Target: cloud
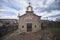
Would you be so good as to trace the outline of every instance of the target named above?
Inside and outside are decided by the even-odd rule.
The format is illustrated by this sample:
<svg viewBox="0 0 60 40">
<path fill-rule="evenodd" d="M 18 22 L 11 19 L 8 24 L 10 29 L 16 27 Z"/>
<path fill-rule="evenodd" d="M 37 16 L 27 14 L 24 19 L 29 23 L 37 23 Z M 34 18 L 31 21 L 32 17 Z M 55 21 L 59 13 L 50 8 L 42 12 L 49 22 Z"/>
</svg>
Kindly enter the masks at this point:
<svg viewBox="0 0 60 40">
<path fill-rule="evenodd" d="M 47 19 L 48 17 L 48 21 L 50 19 L 51 20 L 55 20 L 56 18 L 60 18 L 60 9 L 59 11 L 57 10 L 53 10 L 50 12 L 45 11 L 45 12 L 39 14 L 42 16 L 42 19 L 46 18 Z"/>
<path fill-rule="evenodd" d="M 59 13 L 60 9 L 60 0 L 51 0 L 53 1 L 49 0 L 28 0 L 30 1 L 26 0 L 0 0 L 0 16 L 4 17 L 3 16 L 7 17 L 11 16 L 12 19 L 14 15 L 14 18 L 16 16 L 17 18 L 17 14 L 20 13 L 20 15 L 23 15 L 25 13 L 26 9 L 27 5 L 28 7 L 28 2 L 31 2 L 31 4 L 34 9 L 34 13 L 43 17 L 46 17 L 51 18 L 49 19 L 54 18 L 56 18 L 60 16 L 60 11 Z M 0 17 L 0 18 L 1 18 L 2 17 Z M 43 19 L 44 19 L 45 18 L 43 18 Z"/>
<path fill-rule="evenodd" d="M 18 12 L 17 10 L 7 7 L 7 8 L 0 9 L 0 16 L 10 16 L 14 15 L 17 16 Z"/>
<path fill-rule="evenodd" d="M 53 10 L 60 10 L 60 1 L 59 0 L 56 1 L 56 0 L 52 0 L 52 1 L 51 0 L 44 0 L 44 1 L 37 2 L 41 4 L 38 4 L 38 6 L 36 5 L 36 7 L 35 10 L 38 10 L 38 12 L 44 12 L 44 11 L 47 11 L 49 12 Z M 41 3 L 42 2 L 42 3 Z"/>
<path fill-rule="evenodd" d="M 18 19 L 18 17 L 16 16 L 3 16 L 5 17 L 1 16 L 0 19 Z"/>
<path fill-rule="evenodd" d="M 56 10 L 54 10 L 50 12 L 46 12 L 43 16 L 49 17 L 52 16 L 60 15 L 60 11 Z"/>
</svg>

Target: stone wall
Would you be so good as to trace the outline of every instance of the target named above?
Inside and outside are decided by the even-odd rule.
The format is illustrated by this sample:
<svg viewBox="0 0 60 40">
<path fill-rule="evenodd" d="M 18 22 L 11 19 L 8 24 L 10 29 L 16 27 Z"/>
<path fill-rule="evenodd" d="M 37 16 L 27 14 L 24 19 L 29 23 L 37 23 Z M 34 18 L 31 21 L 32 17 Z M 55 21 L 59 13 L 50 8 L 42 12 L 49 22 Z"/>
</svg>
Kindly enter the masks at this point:
<svg viewBox="0 0 60 40">
<path fill-rule="evenodd" d="M 19 31 L 22 32 L 27 32 L 27 23 L 32 23 L 32 32 L 33 32 L 37 31 L 41 29 L 41 21 L 40 17 L 35 15 L 32 13 L 28 13 L 24 15 L 19 17 Z M 24 26 L 24 28 L 21 27 Z M 35 27 L 36 24 L 36 29 Z"/>
</svg>

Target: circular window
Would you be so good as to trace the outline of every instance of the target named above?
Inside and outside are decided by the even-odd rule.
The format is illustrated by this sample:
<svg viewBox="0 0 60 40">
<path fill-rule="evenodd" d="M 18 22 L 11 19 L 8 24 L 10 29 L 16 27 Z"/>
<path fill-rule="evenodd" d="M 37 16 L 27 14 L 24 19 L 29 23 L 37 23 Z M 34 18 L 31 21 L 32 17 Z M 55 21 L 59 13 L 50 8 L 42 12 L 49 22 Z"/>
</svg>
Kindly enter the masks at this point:
<svg viewBox="0 0 60 40">
<path fill-rule="evenodd" d="M 35 27 L 36 29 L 36 24 Z"/>
</svg>

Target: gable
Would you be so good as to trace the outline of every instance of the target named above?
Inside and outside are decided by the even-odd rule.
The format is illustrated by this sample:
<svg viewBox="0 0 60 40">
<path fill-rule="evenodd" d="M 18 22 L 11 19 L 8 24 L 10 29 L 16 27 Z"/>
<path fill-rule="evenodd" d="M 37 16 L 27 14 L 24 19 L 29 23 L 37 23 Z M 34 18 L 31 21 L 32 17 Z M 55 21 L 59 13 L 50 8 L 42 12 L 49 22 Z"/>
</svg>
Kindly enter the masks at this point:
<svg viewBox="0 0 60 40">
<path fill-rule="evenodd" d="M 38 17 L 42 17 L 40 16 L 39 16 L 33 13 L 26 13 L 26 14 L 19 16 L 22 17 L 30 15 L 31 16 L 32 15 Z"/>
<path fill-rule="evenodd" d="M 20 20 L 40 20 L 40 17 L 42 16 L 37 16 L 37 15 L 30 13 L 26 13 L 28 14 L 25 14 L 19 17 Z"/>
</svg>

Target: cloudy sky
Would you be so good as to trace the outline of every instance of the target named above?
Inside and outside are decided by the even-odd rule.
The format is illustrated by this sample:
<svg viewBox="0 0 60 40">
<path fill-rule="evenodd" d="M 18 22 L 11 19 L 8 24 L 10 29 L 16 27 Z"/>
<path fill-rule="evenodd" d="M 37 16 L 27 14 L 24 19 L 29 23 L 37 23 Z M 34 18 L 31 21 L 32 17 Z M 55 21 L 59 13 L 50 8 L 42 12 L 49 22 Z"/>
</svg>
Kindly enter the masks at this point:
<svg viewBox="0 0 60 40">
<path fill-rule="evenodd" d="M 9 18 L 17 19 L 18 17 L 17 16 L 19 12 L 21 16 L 22 15 L 25 13 L 26 9 L 26 7 L 27 7 L 29 2 L 31 2 L 31 4 L 34 10 L 35 14 L 40 15 L 38 16 L 42 16 L 42 19 L 47 19 L 48 18 L 50 20 L 55 20 L 56 18 L 60 18 L 60 0 L 0 0 L 0 18 L 7 18 L 11 19 Z"/>
</svg>

